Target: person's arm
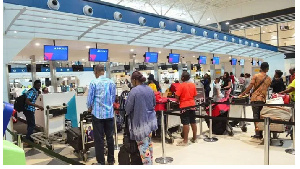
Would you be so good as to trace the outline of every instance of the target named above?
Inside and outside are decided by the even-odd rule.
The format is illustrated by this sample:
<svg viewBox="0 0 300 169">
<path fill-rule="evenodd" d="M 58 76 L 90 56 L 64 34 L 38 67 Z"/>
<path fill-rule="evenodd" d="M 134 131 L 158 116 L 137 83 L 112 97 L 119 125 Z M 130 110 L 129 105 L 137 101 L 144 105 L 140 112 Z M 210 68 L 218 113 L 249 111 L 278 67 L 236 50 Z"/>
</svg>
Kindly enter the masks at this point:
<svg viewBox="0 0 300 169">
<path fill-rule="evenodd" d="M 27 96 L 26 97 L 25 103 L 28 105 L 36 107 L 42 110 L 43 112 L 44 108 L 43 107 L 36 104 L 33 104 L 31 101 L 34 95 L 35 94 L 33 90 L 32 90 L 30 91 L 29 91 Z"/>
<path fill-rule="evenodd" d="M 112 82 L 110 86 L 110 91 L 112 99 L 112 103 L 114 103 L 116 96 L 116 85 Z"/>
<path fill-rule="evenodd" d="M 227 83 L 229 84 L 225 87 L 223 88 L 226 89 L 230 89 L 231 87 L 231 83 L 232 85 L 231 80 Z"/>
<path fill-rule="evenodd" d="M 87 100 L 87 107 L 89 112 L 93 111 L 92 110 L 95 93 L 95 88 L 94 84 L 90 83 L 89 88 L 89 90 Z"/>
<path fill-rule="evenodd" d="M 182 89 L 180 84 L 177 88 L 177 90 L 175 94 L 175 97 L 177 100 L 179 102 L 181 94 L 182 94 Z"/>
<path fill-rule="evenodd" d="M 133 91 L 131 91 L 128 95 L 127 99 L 125 103 L 125 107 L 126 115 L 129 115 L 134 109 L 135 99 L 135 95 Z"/>
<path fill-rule="evenodd" d="M 289 88 L 281 92 L 278 93 L 280 94 L 289 93 L 295 91 L 295 88 L 293 87 L 289 87 Z"/>
<path fill-rule="evenodd" d="M 256 76 L 253 76 L 253 77 L 249 85 L 244 92 L 243 92 L 238 96 L 241 97 L 250 92 L 250 91 L 253 87 L 255 83 L 255 80 Z"/>
</svg>

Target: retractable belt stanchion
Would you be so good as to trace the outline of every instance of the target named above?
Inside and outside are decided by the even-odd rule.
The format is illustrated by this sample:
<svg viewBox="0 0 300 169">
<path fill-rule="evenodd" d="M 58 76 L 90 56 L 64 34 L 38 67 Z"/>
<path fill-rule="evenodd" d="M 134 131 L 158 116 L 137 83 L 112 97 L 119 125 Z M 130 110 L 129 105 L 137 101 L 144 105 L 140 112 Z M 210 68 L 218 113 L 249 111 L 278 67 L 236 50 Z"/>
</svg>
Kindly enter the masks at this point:
<svg viewBox="0 0 300 169">
<path fill-rule="evenodd" d="M 17 143 L 18 147 L 23 148 L 23 144 L 21 139 L 22 135 L 23 134 L 18 134 L 17 137 Z"/>
<path fill-rule="evenodd" d="M 202 127 L 203 119 L 201 118 L 199 118 L 199 125 L 200 135 L 197 137 L 201 139 L 201 138 L 205 137 L 203 134 L 203 125 Z M 199 106 L 199 114 L 201 117 L 202 113 L 202 108 L 203 107 Z M 201 103 L 199 100 L 199 105 L 201 105 Z"/>
<path fill-rule="evenodd" d="M 209 142 L 214 142 L 218 141 L 218 139 L 214 137 L 212 137 L 212 119 L 209 119 L 209 137 L 208 138 L 204 138 L 204 141 Z M 211 118 L 212 114 L 212 103 L 210 102 L 212 102 L 210 98 L 209 100 L 209 115 Z"/>
<path fill-rule="evenodd" d="M 268 117 L 264 119 L 264 165 L 269 165 L 269 154 L 270 138 L 270 117 L 269 119 Z"/>
<path fill-rule="evenodd" d="M 114 112 L 114 119 L 115 133 L 115 150 L 120 150 L 120 148 L 118 144 L 118 139 L 117 126 L 116 118 L 115 111 Z"/>
<path fill-rule="evenodd" d="M 162 157 L 156 158 L 155 161 L 156 163 L 163 164 L 171 163 L 173 160 L 173 158 L 171 157 L 166 157 L 165 154 L 165 133 L 164 118 L 164 113 L 165 112 L 161 111 L 161 132 L 162 148 Z"/>
<path fill-rule="evenodd" d="M 293 134 L 292 132 L 293 145 L 293 148 L 291 149 L 287 149 L 285 150 L 286 152 L 287 153 L 295 155 L 295 125 L 293 126 L 292 127 L 293 132 L 292 130 Z M 292 110 L 292 122 L 295 122 L 295 107 L 293 107 Z"/>
</svg>

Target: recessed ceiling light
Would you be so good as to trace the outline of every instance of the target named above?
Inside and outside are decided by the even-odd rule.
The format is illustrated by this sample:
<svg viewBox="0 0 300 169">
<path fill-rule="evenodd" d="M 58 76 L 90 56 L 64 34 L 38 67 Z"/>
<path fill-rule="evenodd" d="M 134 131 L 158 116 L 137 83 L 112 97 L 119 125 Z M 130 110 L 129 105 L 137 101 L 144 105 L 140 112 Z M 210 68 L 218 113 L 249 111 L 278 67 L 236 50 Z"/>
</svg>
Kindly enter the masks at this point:
<svg viewBox="0 0 300 169">
<path fill-rule="evenodd" d="M 135 49 L 130 49 L 131 52 L 135 51 L 133 50 Z"/>
<path fill-rule="evenodd" d="M 252 27 L 255 28 L 257 27 Z"/>
<path fill-rule="evenodd" d="M 157 52 L 160 54 L 161 54 L 161 51 Z"/>
<path fill-rule="evenodd" d="M 193 57 L 195 57 L 194 55 Z"/>
<path fill-rule="evenodd" d="M 211 18 L 207 18 L 208 22 L 210 19 Z"/>
<path fill-rule="evenodd" d="M 14 33 L 17 33 L 17 31 L 14 31 Z"/>
<path fill-rule="evenodd" d="M 133 55 L 133 57 L 136 57 L 136 55 Z"/>
<path fill-rule="evenodd" d="M 229 22 L 226 22 L 226 25 L 229 25 Z"/>
<path fill-rule="evenodd" d="M 43 20 L 46 20 L 48 18 L 43 18 Z"/>
<path fill-rule="evenodd" d="M 91 48 L 89 47 L 91 46 L 86 46 L 87 49 Z"/>
<path fill-rule="evenodd" d="M 82 59 L 82 61 L 85 61 L 85 59 Z"/>
<path fill-rule="evenodd" d="M 231 59 L 231 57 L 228 58 Z"/>
<path fill-rule="evenodd" d="M 36 46 L 40 46 L 40 43 L 35 43 Z"/>
<path fill-rule="evenodd" d="M 262 32 L 265 33 L 265 31 Z"/>
<path fill-rule="evenodd" d="M 241 28 L 244 28 L 244 26 L 241 26 Z"/>
<path fill-rule="evenodd" d="M 27 63 L 26 65 L 28 65 Z"/>
</svg>

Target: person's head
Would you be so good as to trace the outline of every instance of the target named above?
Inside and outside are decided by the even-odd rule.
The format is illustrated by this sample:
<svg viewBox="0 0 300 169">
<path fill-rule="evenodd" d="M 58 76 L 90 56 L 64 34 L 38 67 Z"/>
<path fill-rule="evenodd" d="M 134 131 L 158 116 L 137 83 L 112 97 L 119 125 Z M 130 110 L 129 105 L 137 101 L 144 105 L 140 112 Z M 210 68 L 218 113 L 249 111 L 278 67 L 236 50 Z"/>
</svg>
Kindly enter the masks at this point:
<svg viewBox="0 0 300 169">
<path fill-rule="evenodd" d="M 177 80 L 173 81 L 176 83 L 179 83 L 179 81 Z"/>
<path fill-rule="evenodd" d="M 146 78 L 144 77 L 143 76 L 139 71 L 136 71 L 132 73 L 131 80 L 132 85 L 135 87 L 138 85 L 140 85 L 146 81 Z"/>
<path fill-rule="evenodd" d="M 169 80 L 167 78 L 165 81 L 165 84 L 169 84 Z"/>
<path fill-rule="evenodd" d="M 129 83 L 128 79 L 125 79 L 125 82 L 128 83 Z"/>
<path fill-rule="evenodd" d="M 267 73 L 269 69 L 269 65 L 268 62 L 263 62 L 260 67 L 261 71 L 266 73 L 266 71 Z"/>
<path fill-rule="evenodd" d="M 153 74 L 149 74 L 148 81 L 154 81 L 155 79 L 154 80 L 154 75 Z"/>
<path fill-rule="evenodd" d="M 281 78 L 283 74 L 284 73 L 280 71 L 282 70 L 276 70 L 275 73 L 274 77 L 277 78 Z"/>
<path fill-rule="evenodd" d="M 225 79 L 229 78 L 229 73 L 228 72 L 224 72 L 223 78 Z"/>
<path fill-rule="evenodd" d="M 245 76 L 245 78 L 250 78 L 251 75 L 248 73 L 246 73 Z"/>
<path fill-rule="evenodd" d="M 232 74 L 234 73 L 230 72 L 230 76 L 234 75 Z"/>
<path fill-rule="evenodd" d="M 182 74 L 181 79 L 184 83 L 185 82 L 189 80 L 190 80 L 190 74 L 188 72 L 184 71 Z"/>
<path fill-rule="evenodd" d="M 290 74 L 293 75 L 294 75 L 295 72 L 295 68 L 290 68 L 289 71 Z"/>
<path fill-rule="evenodd" d="M 49 93 L 48 89 L 49 88 L 45 87 L 43 89 L 42 87 L 42 92 L 45 94 Z"/>
<path fill-rule="evenodd" d="M 91 131 L 91 126 L 88 126 L 88 130 Z"/>
<path fill-rule="evenodd" d="M 99 64 L 95 66 L 94 71 L 95 77 L 98 78 L 103 75 L 104 75 L 105 72 L 104 67 L 103 65 Z"/>
<path fill-rule="evenodd" d="M 220 82 L 220 78 L 216 78 L 214 82 L 216 84 Z"/>
<path fill-rule="evenodd" d="M 62 81 L 62 85 L 65 85 L 65 81 Z"/>
<path fill-rule="evenodd" d="M 204 78 L 208 78 L 209 74 L 208 76 L 207 72 L 204 76 Z"/>
<path fill-rule="evenodd" d="M 39 91 L 41 87 L 41 81 L 40 80 L 36 80 L 35 82 L 34 80 L 34 88 Z"/>
<path fill-rule="evenodd" d="M 240 77 L 245 77 L 244 73 L 241 73 Z"/>
<path fill-rule="evenodd" d="M 196 73 L 196 77 L 199 77 L 198 73 L 197 75 Z"/>
<path fill-rule="evenodd" d="M 118 103 L 119 101 L 119 97 L 116 97 L 115 99 L 115 103 Z"/>
</svg>

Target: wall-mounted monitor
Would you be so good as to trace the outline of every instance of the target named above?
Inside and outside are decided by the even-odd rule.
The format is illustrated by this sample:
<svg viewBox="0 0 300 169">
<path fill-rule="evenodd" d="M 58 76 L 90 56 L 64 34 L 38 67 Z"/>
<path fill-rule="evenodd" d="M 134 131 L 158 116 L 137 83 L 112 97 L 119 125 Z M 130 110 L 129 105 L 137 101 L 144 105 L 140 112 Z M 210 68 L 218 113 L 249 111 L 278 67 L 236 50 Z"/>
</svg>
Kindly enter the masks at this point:
<svg viewBox="0 0 300 169">
<path fill-rule="evenodd" d="M 212 64 L 217 65 L 219 65 L 219 61 L 220 61 L 219 57 L 213 57 Z"/>
<path fill-rule="evenodd" d="M 146 52 L 145 55 L 145 61 L 143 62 L 150 63 L 157 63 L 158 61 L 158 53 L 156 52 Z"/>
<path fill-rule="evenodd" d="M 245 63 L 245 59 L 240 59 L 240 65 L 244 65 Z"/>
<path fill-rule="evenodd" d="M 44 60 L 47 61 L 67 61 L 68 59 L 68 46 L 54 46 L 44 45 Z"/>
<path fill-rule="evenodd" d="M 199 64 L 206 64 L 206 56 L 199 56 Z"/>
<path fill-rule="evenodd" d="M 90 48 L 89 51 L 89 61 L 98 62 L 107 62 L 108 58 L 108 49 L 100 49 Z"/>
<path fill-rule="evenodd" d="M 83 65 L 72 65 L 73 72 L 84 71 Z"/>
<path fill-rule="evenodd" d="M 256 66 L 256 60 L 252 59 L 252 65 L 255 66 Z"/>
<path fill-rule="evenodd" d="M 262 61 L 259 61 L 257 62 L 258 64 L 259 67 L 262 63 Z"/>
<path fill-rule="evenodd" d="M 179 63 L 180 55 L 181 54 L 177 54 L 171 53 L 170 52 L 168 62 L 171 63 Z"/>
<path fill-rule="evenodd" d="M 237 59 L 236 58 L 232 58 L 231 61 L 231 65 L 236 65 L 237 63 Z"/>
</svg>

